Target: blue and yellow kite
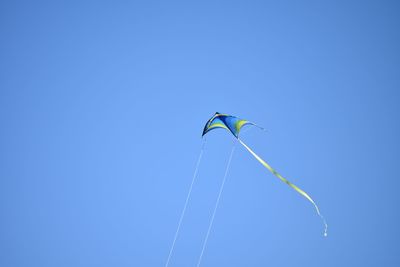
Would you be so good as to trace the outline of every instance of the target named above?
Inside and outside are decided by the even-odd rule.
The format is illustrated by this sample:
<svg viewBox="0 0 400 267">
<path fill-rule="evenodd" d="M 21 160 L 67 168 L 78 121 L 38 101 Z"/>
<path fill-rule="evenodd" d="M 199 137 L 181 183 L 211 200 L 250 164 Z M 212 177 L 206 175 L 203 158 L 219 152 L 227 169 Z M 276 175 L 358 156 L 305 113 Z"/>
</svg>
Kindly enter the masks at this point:
<svg viewBox="0 0 400 267">
<path fill-rule="evenodd" d="M 297 186 L 290 182 L 282 176 L 260 157 L 242 141 L 239 137 L 239 133 L 243 126 L 247 125 L 251 125 L 259 127 L 255 124 L 249 121 L 245 120 L 229 115 L 216 112 L 207 122 L 204 128 L 202 136 L 206 134 L 210 131 L 214 129 L 222 128 L 227 130 L 232 133 L 239 142 L 267 169 L 278 178 L 296 191 L 305 198 L 312 203 L 315 208 L 318 215 L 323 221 L 325 228 L 324 232 L 324 236 L 327 236 L 327 224 L 314 200 L 304 191 Z"/>
<path fill-rule="evenodd" d="M 304 191 L 283 177 L 251 149 L 239 138 L 239 134 L 244 125 L 252 125 L 264 129 L 249 121 L 225 114 L 221 114 L 217 112 L 208 120 L 204 128 L 202 135 L 203 136 L 212 130 L 220 128 L 228 130 L 260 163 L 282 181 L 292 188 L 312 203 L 315 208 L 317 213 L 322 220 L 325 227 L 324 232 L 324 236 L 327 236 L 327 224 L 320 212 L 318 207 L 312 198 Z M 181 225 L 189 200 L 195 180 L 197 176 L 199 166 L 203 153 L 204 142 L 200 153 L 193 176 L 192 180 L 186 199 L 178 224 L 165 266 L 168 267 Z M 197 267 L 199 267 L 206 247 L 207 242 L 221 195 L 232 157 L 235 146 L 233 146 L 225 172 L 223 180 L 210 222 L 207 233 L 205 238 L 200 256 L 197 263 Z"/>
</svg>

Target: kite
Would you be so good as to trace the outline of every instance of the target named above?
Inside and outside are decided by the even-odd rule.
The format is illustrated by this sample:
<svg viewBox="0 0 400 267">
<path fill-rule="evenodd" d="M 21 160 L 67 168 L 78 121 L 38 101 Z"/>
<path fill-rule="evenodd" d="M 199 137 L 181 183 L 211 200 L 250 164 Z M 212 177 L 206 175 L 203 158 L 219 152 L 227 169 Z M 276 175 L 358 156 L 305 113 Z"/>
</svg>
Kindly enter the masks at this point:
<svg viewBox="0 0 400 267">
<path fill-rule="evenodd" d="M 281 175 L 260 157 L 242 141 L 239 137 L 239 133 L 243 126 L 248 125 L 252 125 L 261 128 L 257 125 L 249 121 L 237 118 L 237 117 L 225 114 L 221 114 L 217 112 L 207 122 L 204 128 L 202 136 L 206 134 L 210 131 L 215 129 L 222 128 L 227 130 L 232 133 L 239 142 L 266 168 L 273 174 L 278 178 L 296 191 L 310 202 L 312 203 L 315 208 L 318 215 L 323 221 L 325 228 L 324 232 L 324 236 L 327 236 L 327 224 L 324 218 L 321 214 L 319 208 L 313 199 L 304 191 L 297 186 L 290 182 L 285 178 Z"/>
<path fill-rule="evenodd" d="M 239 138 L 239 134 L 243 127 L 247 125 L 253 125 L 263 130 L 265 129 L 249 121 L 241 119 L 237 117 L 226 114 L 223 114 L 216 112 L 207 122 L 203 130 L 202 137 L 209 133 L 212 130 L 221 128 L 230 132 L 241 145 L 243 145 L 250 154 L 274 175 L 310 202 L 314 207 L 318 216 L 320 217 L 324 225 L 324 236 L 327 237 L 327 230 L 328 226 L 324 218 L 320 212 L 320 210 L 315 201 L 311 198 L 309 194 L 294 184 L 289 181 L 280 174 L 259 156 Z M 168 267 L 172 253 L 188 203 L 196 176 L 197 177 L 199 165 L 203 154 L 205 139 L 203 138 L 203 145 L 197 162 L 196 167 L 183 210 L 181 214 L 177 229 L 174 238 L 168 257 L 165 267 Z M 217 199 L 204 242 L 200 256 L 198 260 L 197 267 L 200 265 L 210 232 L 225 182 L 232 158 L 235 146 L 233 147 L 231 152 Z"/>
</svg>

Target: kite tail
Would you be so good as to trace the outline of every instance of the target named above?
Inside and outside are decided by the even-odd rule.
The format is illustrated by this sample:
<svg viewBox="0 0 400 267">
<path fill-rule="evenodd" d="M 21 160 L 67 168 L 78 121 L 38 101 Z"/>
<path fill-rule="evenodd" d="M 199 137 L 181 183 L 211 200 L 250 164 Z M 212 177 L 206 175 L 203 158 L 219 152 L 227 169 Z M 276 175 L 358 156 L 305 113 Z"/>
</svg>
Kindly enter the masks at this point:
<svg viewBox="0 0 400 267">
<path fill-rule="evenodd" d="M 295 190 L 313 204 L 319 217 L 320 217 L 323 222 L 324 226 L 324 236 L 327 236 L 327 232 L 328 226 L 318 207 L 311 197 L 304 191 L 283 177 L 253 151 L 244 143 L 239 139 L 238 139 L 241 144 L 257 159 L 260 163 L 272 173 L 282 181 Z"/>
</svg>

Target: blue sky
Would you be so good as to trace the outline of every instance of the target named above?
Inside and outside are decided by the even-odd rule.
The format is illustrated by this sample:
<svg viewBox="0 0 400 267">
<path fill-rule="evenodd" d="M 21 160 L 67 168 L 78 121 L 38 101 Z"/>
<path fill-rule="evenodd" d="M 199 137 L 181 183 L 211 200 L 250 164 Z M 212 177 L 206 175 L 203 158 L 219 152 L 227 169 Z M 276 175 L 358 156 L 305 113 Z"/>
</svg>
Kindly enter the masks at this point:
<svg viewBox="0 0 400 267">
<path fill-rule="evenodd" d="M 266 128 L 267 132 L 251 129 L 242 134 L 243 140 L 283 175 L 309 193 L 318 203 L 330 226 L 328 239 L 322 236 L 323 227 L 311 204 L 269 173 L 238 143 L 201 266 L 398 266 L 399 174 L 400 29 L 399 6 L 395 1 L 158 1 L 69 1 L 63 2 L 1 1 L 0 9 L 0 266 L 164 266 L 202 143 L 200 137 L 204 124 L 215 111 L 228 113 L 253 121 Z M 195 266 L 234 140 L 226 131 L 209 132 L 203 159 L 171 261 L 171 266 Z"/>
</svg>

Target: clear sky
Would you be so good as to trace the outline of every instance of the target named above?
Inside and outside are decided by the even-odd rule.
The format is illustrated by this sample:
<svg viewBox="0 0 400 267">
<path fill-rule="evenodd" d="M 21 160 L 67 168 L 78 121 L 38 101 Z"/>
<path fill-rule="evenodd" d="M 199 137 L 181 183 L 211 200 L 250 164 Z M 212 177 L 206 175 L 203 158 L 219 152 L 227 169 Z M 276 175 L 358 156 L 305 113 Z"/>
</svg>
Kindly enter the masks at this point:
<svg viewBox="0 0 400 267">
<path fill-rule="evenodd" d="M 248 119 L 266 128 L 267 132 L 249 128 L 242 136 L 244 141 L 283 175 L 309 193 L 318 203 L 330 226 L 328 238 L 323 237 L 323 227 L 311 204 L 268 172 L 238 143 L 201 266 L 400 266 L 399 243 L 399 182 L 400 24 L 398 1 L 114 1 L 0 1 L 0 266 L 11 267 L 164 266 L 200 150 L 203 124 L 217 111 Z M 194 266 L 198 258 L 234 139 L 224 130 L 209 132 L 203 158 L 170 266 Z"/>
</svg>

